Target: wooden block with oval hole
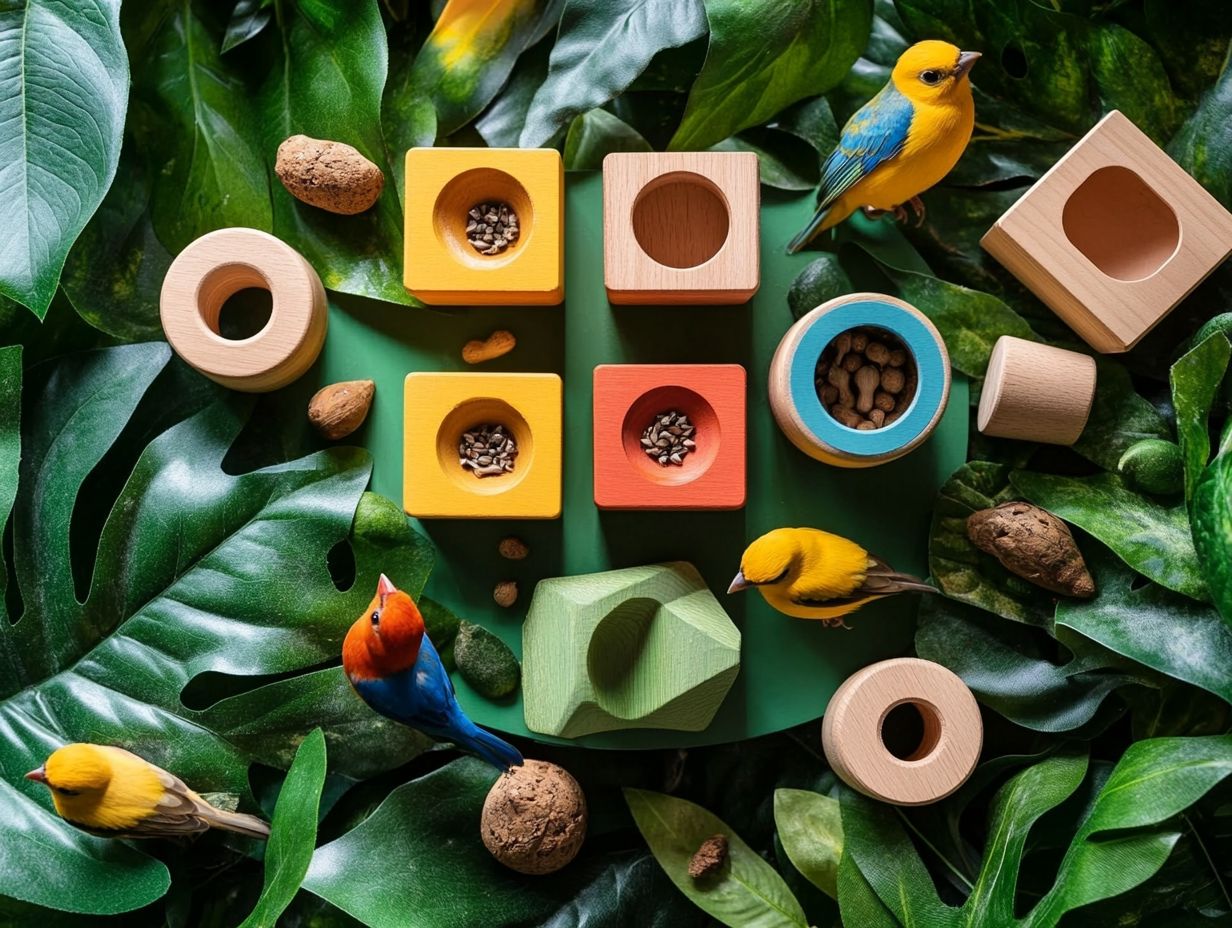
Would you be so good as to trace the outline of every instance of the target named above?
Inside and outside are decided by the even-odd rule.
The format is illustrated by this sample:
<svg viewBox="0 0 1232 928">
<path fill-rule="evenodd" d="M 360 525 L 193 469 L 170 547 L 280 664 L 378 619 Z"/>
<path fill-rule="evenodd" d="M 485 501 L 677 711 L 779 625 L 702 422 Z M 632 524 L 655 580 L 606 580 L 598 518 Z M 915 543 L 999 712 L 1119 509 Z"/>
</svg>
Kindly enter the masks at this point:
<svg viewBox="0 0 1232 928">
<path fill-rule="evenodd" d="M 757 155 L 746 152 L 672 152 L 664 153 L 613 153 L 603 160 L 605 287 L 613 304 L 731 304 L 747 302 L 758 289 L 760 278 L 759 245 L 760 190 Z"/>
<path fill-rule="evenodd" d="M 1232 216 L 1200 185 L 1119 111 L 1110 112 L 996 222 L 983 238 L 981 244 L 1098 351 L 1116 353 L 1129 350 L 1232 252 Z"/>
</svg>

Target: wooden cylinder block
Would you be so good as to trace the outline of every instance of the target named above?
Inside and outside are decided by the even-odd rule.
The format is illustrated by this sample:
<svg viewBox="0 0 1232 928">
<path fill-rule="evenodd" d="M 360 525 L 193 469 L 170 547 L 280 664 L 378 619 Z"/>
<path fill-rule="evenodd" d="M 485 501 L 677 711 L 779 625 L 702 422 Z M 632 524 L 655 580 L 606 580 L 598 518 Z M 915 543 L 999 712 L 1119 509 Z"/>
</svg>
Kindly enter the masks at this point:
<svg viewBox="0 0 1232 928">
<path fill-rule="evenodd" d="M 782 431 L 802 452 L 826 463 L 847 467 L 870 467 L 899 458 L 923 443 L 933 433 L 947 405 L 951 382 L 950 362 L 945 343 L 933 323 L 916 308 L 894 297 L 876 293 L 854 293 L 830 300 L 799 319 L 782 338 L 772 361 L 769 380 L 770 407 Z M 919 381 L 907 411 L 891 424 L 865 432 L 839 423 L 822 404 L 815 384 L 818 361 L 829 344 L 841 333 L 863 327 L 881 328 L 896 337 L 908 351 Z"/>
<path fill-rule="evenodd" d="M 269 392 L 289 384 L 305 373 L 318 357 L 326 335 L 328 313 L 324 288 L 315 271 L 295 249 L 265 232 L 247 228 L 228 228 L 205 234 L 187 246 L 172 263 L 164 279 L 160 304 L 161 323 L 168 341 L 184 361 L 204 375 L 229 388 L 246 392 Z M 269 321 L 261 331 L 247 339 L 229 339 L 220 335 L 219 318 L 223 305 L 231 296 L 249 287 L 269 290 L 273 302 Z"/>
<path fill-rule="evenodd" d="M 937 663 L 916 658 L 899 658 L 872 664 L 848 678 L 834 694 L 823 718 L 822 743 L 829 764 L 847 785 L 872 798 L 898 805 L 921 805 L 935 802 L 953 793 L 967 780 L 977 764 L 982 745 L 982 720 L 974 695 L 957 675 Z M 907 758 L 898 758 L 886 747 L 881 730 L 890 711 L 906 703 L 916 706 L 923 721 L 923 737 L 917 749 Z"/>
<path fill-rule="evenodd" d="M 1010 336 L 1001 336 L 993 349 L 978 409 L 977 424 L 980 432 L 989 436 L 1019 439 L 1062 445 L 1072 445 L 1084 430 L 1093 402 L 1096 385 L 1096 363 L 1090 356 Z"/>
</svg>

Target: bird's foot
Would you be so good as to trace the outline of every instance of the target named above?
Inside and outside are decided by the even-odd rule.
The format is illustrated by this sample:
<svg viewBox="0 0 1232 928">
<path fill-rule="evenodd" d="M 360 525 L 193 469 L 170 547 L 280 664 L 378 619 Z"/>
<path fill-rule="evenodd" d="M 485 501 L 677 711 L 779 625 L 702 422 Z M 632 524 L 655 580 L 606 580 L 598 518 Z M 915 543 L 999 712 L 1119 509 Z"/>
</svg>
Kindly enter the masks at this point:
<svg viewBox="0 0 1232 928">
<path fill-rule="evenodd" d="M 896 222 L 902 224 L 908 222 L 908 214 L 905 206 L 900 204 L 893 209 L 894 218 Z"/>
<path fill-rule="evenodd" d="M 926 207 L 922 200 L 919 196 L 914 196 L 908 202 L 916 216 L 916 220 L 915 224 L 917 228 L 924 224 L 926 216 Z"/>
<path fill-rule="evenodd" d="M 820 619 L 820 621 L 824 628 L 841 628 L 850 630 L 850 626 L 847 625 L 842 617 Z"/>
<path fill-rule="evenodd" d="M 865 217 L 871 220 L 878 220 L 885 216 L 890 211 L 882 209 L 878 209 L 871 206 L 862 206 L 861 210 Z"/>
</svg>

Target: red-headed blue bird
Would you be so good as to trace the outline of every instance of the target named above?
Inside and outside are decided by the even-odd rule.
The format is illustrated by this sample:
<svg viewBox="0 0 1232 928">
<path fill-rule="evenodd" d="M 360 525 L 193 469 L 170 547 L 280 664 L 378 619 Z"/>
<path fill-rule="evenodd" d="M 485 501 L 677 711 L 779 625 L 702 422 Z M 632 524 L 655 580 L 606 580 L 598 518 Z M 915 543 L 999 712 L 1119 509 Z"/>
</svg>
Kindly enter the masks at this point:
<svg viewBox="0 0 1232 928">
<path fill-rule="evenodd" d="M 356 692 L 374 711 L 440 740 L 451 742 L 504 771 L 524 763 L 519 750 L 471 722 L 458 706 L 451 681 L 426 631 L 422 615 L 409 594 L 399 590 L 382 574 L 373 600 L 348 631 L 343 644 L 343 669 Z"/>
<path fill-rule="evenodd" d="M 974 103 L 968 73 L 981 53 L 961 50 L 948 42 L 929 40 L 912 45 L 898 58 L 889 82 L 845 123 L 838 145 L 823 165 L 816 212 L 808 225 L 788 244 L 788 253 L 796 253 L 822 231 L 837 225 L 862 206 L 870 217 L 893 211 L 900 220 L 907 218 L 903 204 L 910 204 L 921 220 L 925 209 L 918 195 L 939 182 L 956 165 L 970 139 L 974 125 Z"/>
</svg>

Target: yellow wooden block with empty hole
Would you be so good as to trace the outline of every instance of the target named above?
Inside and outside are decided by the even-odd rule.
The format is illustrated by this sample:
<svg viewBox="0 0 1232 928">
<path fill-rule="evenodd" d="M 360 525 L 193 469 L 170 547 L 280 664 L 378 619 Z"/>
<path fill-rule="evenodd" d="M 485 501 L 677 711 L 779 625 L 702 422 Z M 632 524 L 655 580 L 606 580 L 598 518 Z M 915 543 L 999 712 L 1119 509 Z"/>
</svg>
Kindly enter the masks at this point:
<svg viewBox="0 0 1232 928">
<path fill-rule="evenodd" d="M 503 518 L 552 519 L 560 516 L 562 468 L 562 381 L 556 374 L 526 373 L 421 373 L 407 375 L 404 390 L 404 510 L 417 518 Z M 460 464 L 459 444 L 464 435 L 486 425 L 499 425 L 516 443 L 517 453 L 512 471 L 495 476 L 480 477 Z"/>
<path fill-rule="evenodd" d="M 404 284 L 410 292 L 427 304 L 556 305 L 564 299 L 563 252 L 564 174 L 560 152 L 550 149 L 416 148 L 407 151 L 406 173 Z M 505 203 L 518 215 L 518 238 L 499 254 L 484 255 L 469 243 L 467 229 L 469 210 L 483 203 Z"/>
</svg>

